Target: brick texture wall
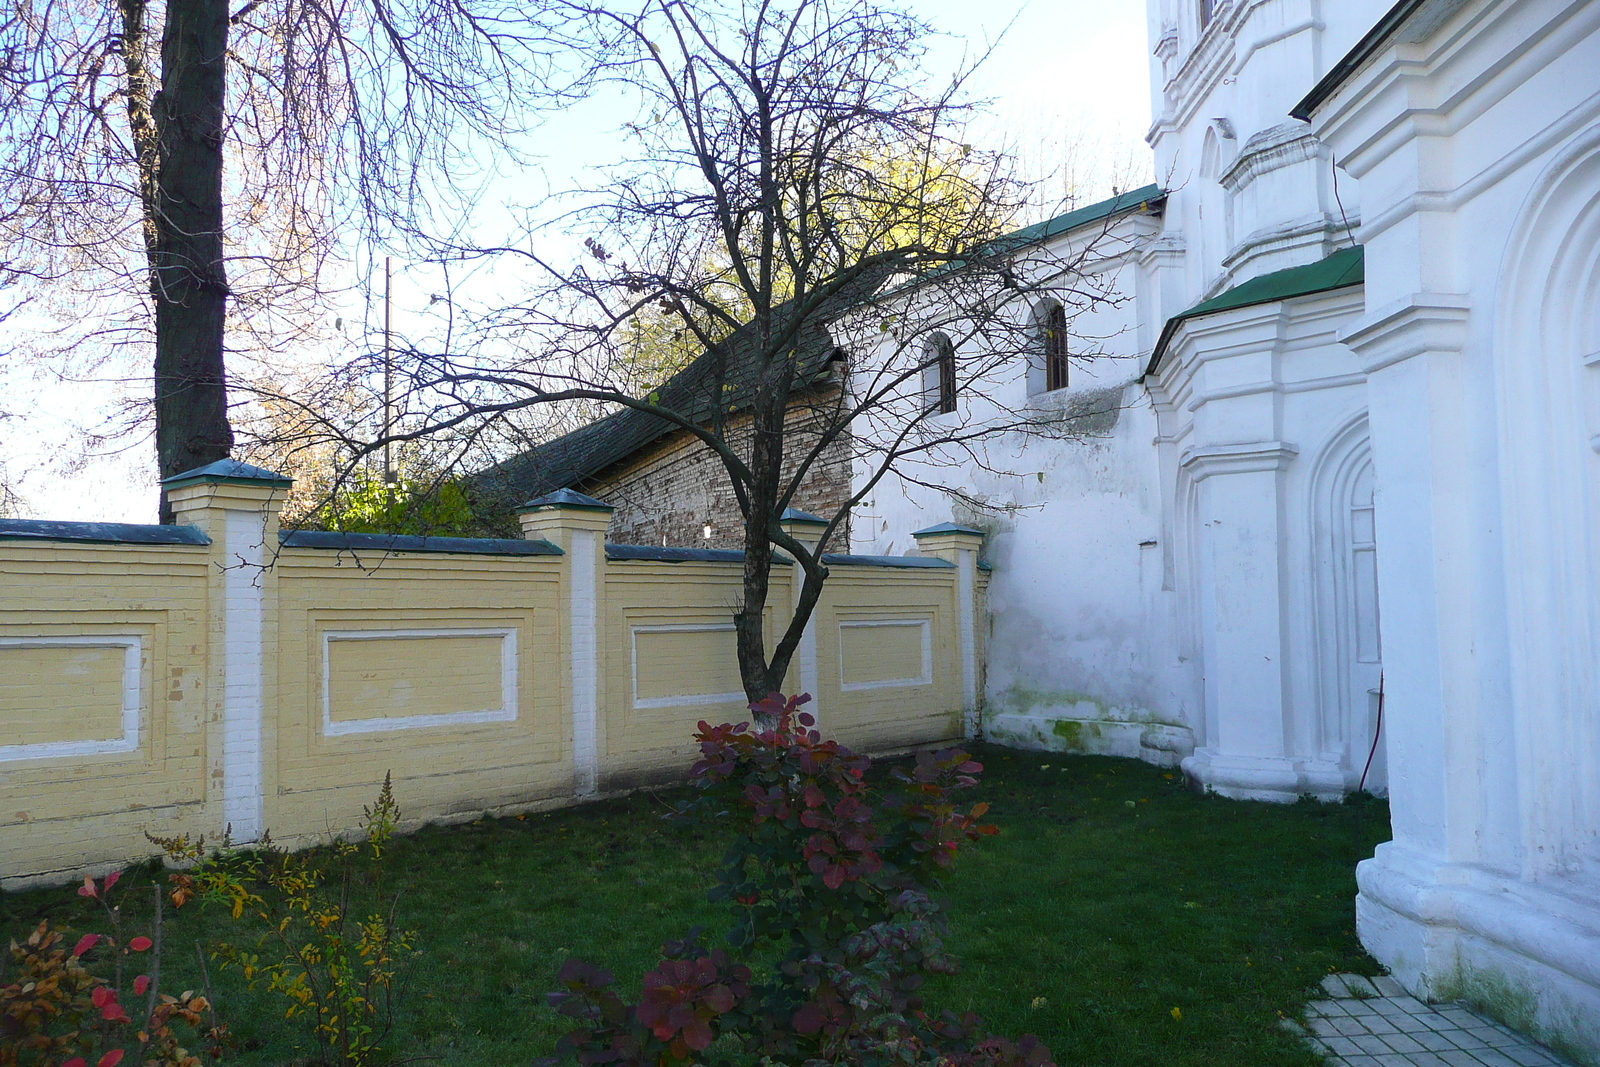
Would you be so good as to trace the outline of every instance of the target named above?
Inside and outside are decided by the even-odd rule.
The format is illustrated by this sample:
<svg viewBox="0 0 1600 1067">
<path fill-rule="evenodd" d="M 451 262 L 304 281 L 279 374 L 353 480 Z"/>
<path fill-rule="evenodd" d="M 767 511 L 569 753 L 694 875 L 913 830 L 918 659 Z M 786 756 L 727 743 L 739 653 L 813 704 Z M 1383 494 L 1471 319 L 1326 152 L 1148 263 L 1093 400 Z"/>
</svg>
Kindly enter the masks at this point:
<svg viewBox="0 0 1600 1067">
<path fill-rule="evenodd" d="M 711 548 L 741 548 L 743 543 L 742 517 L 723 464 L 703 443 L 685 431 L 661 439 L 654 446 L 584 485 L 581 490 L 616 507 L 607 539 L 615 543 Z M 852 449 L 848 433 L 835 440 L 810 470 L 791 506 L 829 518 L 850 498 Z M 786 457 L 804 456 L 815 442 L 820 411 L 839 401 L 836 390 L 792 403 L 786 422 Z M 732 424 L 728 437 L 742 453 L 748 448 L 748 422 Z M 847 519 L 829 541 L 831 551 L 848 551 L 850 536 Z M 783 476 L 791 477 L 796 463 L 787 457 Z"/>
</svg>

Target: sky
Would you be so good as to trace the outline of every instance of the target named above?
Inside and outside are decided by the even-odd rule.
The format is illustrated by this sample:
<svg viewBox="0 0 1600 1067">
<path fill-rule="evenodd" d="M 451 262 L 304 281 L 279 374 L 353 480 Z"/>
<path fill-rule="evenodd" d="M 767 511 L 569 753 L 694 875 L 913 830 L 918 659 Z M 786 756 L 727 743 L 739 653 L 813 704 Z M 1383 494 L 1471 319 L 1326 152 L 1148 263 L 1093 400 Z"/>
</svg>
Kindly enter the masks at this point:
<svg viewBox="0 0 1600 1067">
<path fill-rule="evenodd" d="M 989 115 L 980 119 L 974 139 L 987 145 L 1013 148 L 1029 176 L 1044 179 L 1043 194 L 1054 203 L 1065 194 L 1087 203 L 1150 180 L 1142 137 L 1150 122 L 1145 8 L 1138 0 L 909 0 L 908 7 L 943 32 L 925 61 L 929 72 L 941 75 L 994 47 L 970 84 L 975 96 L 991 101 Z M 88 382 L 25 382 L 0 376 L 0 412 L 14 415 L 0 421 L 0 464 L 20 491 L 22 516 L 69 521 L 155 522 L 156 500 L 153 443 L 148 437 L 120 441 L 82 459 L 75 454 L 76 429 L 93 428 L 118 390 L 112 384 Z M 617 157 L 616 123 L 624 108 L 602 101 L 573 109 L 546 124 L 539 134 L 544 163 L 541 185 L 560 187 L 588 167 Z M 394 296 L 397 333 L 406 331 L 407 308 L 424 306 L 434 280 L 397 263 Z"/>
</svg>

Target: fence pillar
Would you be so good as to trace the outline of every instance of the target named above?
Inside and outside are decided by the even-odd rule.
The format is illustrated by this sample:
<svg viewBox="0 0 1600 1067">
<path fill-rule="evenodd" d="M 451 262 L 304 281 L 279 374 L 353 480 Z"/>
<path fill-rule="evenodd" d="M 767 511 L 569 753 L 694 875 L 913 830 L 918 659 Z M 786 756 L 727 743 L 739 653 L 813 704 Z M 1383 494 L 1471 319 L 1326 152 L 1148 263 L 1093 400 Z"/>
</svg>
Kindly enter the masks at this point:
<svg viewBox="0 0 1600 1067">
<path fill-rule="evenodd" d="M 161 486 L 179 524 L 195 525 L 210 537 L 212 545 L 209 636 L 208 718 L 221 726 L 220 744 L 209 744 L 208 804 L 220 794 L 222 821 L 238 842 L 257 841 L 264 830 L 265 763 L 265 711 L 276 691 L 276 678 L 265 666 L 277 658 L 267 655 L 276 642 L 278 526 L 281 508 L 292 479 L 229 458 L 164 479 Z M 215 731 L 207 731 L 212 742 L 218 741 Z"/>
<path fill-rule="evenodd" d="M 571 711 L 574 793 L 579 796 L 593 795 L 599 787 L 600 754 L 604 743 L 601 708 L 604 618 L 601 603 L 604 592 L 605 563 L 605 535 L 614 509 L 601 501 L 566 488 L 528 502 L 517 509 L 524 537 L 547 539 L 567 554 L 568 578 L 564 588 L 567 619 L 567 658 Z"/>
<path fill-rule="evenodd" d="M 800 691 L 812 697 L 807 709 L 821 724 L 818 655 L 815 612 L 807 621 L 798 650 L 798 675 Z M 780 526 L 786 534 L 814 550 L 829 522 L 819 516 L 793 508 L 787 508 L 781 517 Z M 798 607 L 804 578 L 804 569 L 796 560 L 793 569 L 791 607 Z"/>
<path fill-rule="evenodd" d="M 978 559 L 984 538 L 984 531 L 951 523 L 943 523 L 914 533 L 921 554 L 949 560 L 957 566 L 957 608 L 965 736 L 976 736 L 979 725 L 979 708 L 976 616 Z"/>
</svg>

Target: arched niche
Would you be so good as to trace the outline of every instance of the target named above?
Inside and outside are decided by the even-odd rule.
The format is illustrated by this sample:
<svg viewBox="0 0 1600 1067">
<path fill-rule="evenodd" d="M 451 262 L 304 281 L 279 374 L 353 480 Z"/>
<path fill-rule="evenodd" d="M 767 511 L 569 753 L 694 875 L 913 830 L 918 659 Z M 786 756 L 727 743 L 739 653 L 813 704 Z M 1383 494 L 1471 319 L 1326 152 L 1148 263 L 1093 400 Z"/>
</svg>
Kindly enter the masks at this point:
<svg viewBox="0 0 1600 1067">
<path fill-rule="evenodd" d="M 1315 456 L 1311 481 L 1309 527 L 1313 533 L 1312 580 L 1317 692 L 1315 739 L 1320 757 L 1341 766 L 1349 789 L 1361 787 L 1380 796 L 1387 793 L 1387 756 L 1379 707 L 1382 674 L 1381 631 L 1378 604 L 1375 480 L 1366 414 L 1362 412 L 1346 420 Z"/>
<path fill-rule="evenodd" d="M 1512 719 L 1523 873 L 1529 877 L 1586 870 L 1600 877 L 1600 568 L 1600 125 L 1576 137 L 1548 166 L 1524 203 L 1502 259 L 1493 349 Z"/>
</svg>

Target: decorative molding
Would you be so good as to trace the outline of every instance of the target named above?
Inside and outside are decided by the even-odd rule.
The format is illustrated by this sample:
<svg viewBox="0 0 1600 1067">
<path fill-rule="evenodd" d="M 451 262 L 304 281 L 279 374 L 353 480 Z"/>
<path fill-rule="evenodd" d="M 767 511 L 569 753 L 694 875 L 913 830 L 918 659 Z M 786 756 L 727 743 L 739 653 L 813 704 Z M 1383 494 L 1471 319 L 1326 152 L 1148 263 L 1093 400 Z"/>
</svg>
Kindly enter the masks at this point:
<svg viewBox="0 0 1600 1067">
<path fill-rule="evenodd" d="M 1192 121 L 1196 110 L 1222 79 L 1235 76 L 1246 67 L 1257 52 L 1302 33 L 1324 31 L 1327 25 L 1319 18 L 1311 17 L 1286 25 L 1279 24 L 1258 37 L 1248 38 L 1243 31 L 1257 9 L 1273 4 L 1278 0 L 1230 0 L 1216 5 L 1211 22 L 1202 30 L 1174 73 L 1164 70 L 1163 114 L 1153 125 L 1146 139 L 1152 143 L 1163 133 L 1175 130 Z"/>
<path fill-rule="evenodd" d="M 1363 370 L 1369 374 L 1427 352 L 1460 352 L 1465 344 L 1470 302 L 1466 296 L 1457 294 L 1419 293 L 1395 302 L 1359 320 L 1337 335 L 1337 340 L 1352 349 L 1362 361 Z"/>
<path fill-rule="evenodd" d="M 1298 454 L 1298 448 L 1285 442 L 1269 442 L 1199 446 L 1184 453 L 1180 460 L 1180 465 L 1195 483 L 1216 475 L 1280 471 L 1286 469 Z"/>
<path fill-rule="evenodd" d="M 93 636 L 27 637 L 0 637 L 0 648 L 120 648 L 124 649 L 122 694 L 121 735 L 115 738 L 24 744 L 0 745 L 0 762 L 75 757 L 135 752 L 139 746 L 140 711 L 142 700 L 141 668 L 143 639 L 140 635 L 97 635 Z"/>
<path fill-rule="evenodd" d="M 324 736 L 342 736 L 444 726 L 515 721 L 518 716 L 517 700 L 518 672 L 515 627 L 498 628 L 458 628 L 338 631 L 323 631 L 322 636 L 322 721 Z M 331 716 L 330 682 L 331 670 L 330 645 L 335 641 L 395 640 L 462 637 L 501 637 L 501 707 L 449 713 L 334 721 Z"/>
<path fill-rule="evenodd" d="M 1210 402 L 1266 393 L 1281 391 L 1279 383 L 1269 380 L 1250 382 L 1204 392 L 1198 392 L 1186 403 L 1186 411 L 1195 412 Z"/>
<path fill-rule="evenodd" d="M 636 710 L 731 703 L 748 704 L 748 698 L 742 690 L 735 692 L 687 694 L 652 698 L 641 698 L 638 693 L 639 667 L 637 636 L 642 633 L 736 633 L 733 623 L 689 623 L 691 624 L 637 625 L 631 627 L 630 638 L 633 687 L 632 706 Z"/>
<path fill-rule="evenodd" d="M 1348 229 L 1344 221 L 1319 212 L 1294 221 L 1259 228 L 1237 241 L 1221 260 L 1223 272 L 1213 287 L 1212 295 L 1237 283 L 1237 278 L 1256 262 L 1270 256 L 1286 256 L 1306 248 L 1314 248 L 1317 252 L 1305 262 L 1314 262 L 1353 245 L 1349 235 L 1360 223 L 1359 216 L 1351 217 Z M 1274 270 L 1283 268 L 1269 264 Z"/>
<path fill-rule="evenodd" d="M 1153 54 L 1165 61 L 1175 56 L 1179 46 L 1179 33 L 1176 24 L 1168 23 L 1161 30 L 1159 38 L 1153 50 Z"/>
<path fill-rule="evenodd" d="M 1303 123 L 1276 125 L 1252 135 L 1246 142 L 1235 159 L 1218 177 L 1218 182 L 1231 193 L 1238 194 L 1263 175 L 1304 162 L 1313 162 L 1328 155 L 1328 151 Z"/>
<path fill-rule="evenodd" d="M 1160 237 L 1143 245 L 1138 254 L 1139 264 L 1149 269 L 1157 269 L 1164 266 L 1181 267 L 1187 248 L 1182 231 L 1173 228 L 1162 233 Z"/>
<path fill-rule="evenodd" d="M 932 638 L 931 619 L 843 620 L 839 621 L 839 638 L 840 690 L 845 692 L 887 688 L 901 688 L 930 685 L 933 681 Z M 846 682 L 844 672 L 845 657 L 843 651 L 846 629 L 893 627 L 914 627 L 920 628 L 921 646 L 921 674 L 917 677 L 850 683 Z"/>
</svg>

